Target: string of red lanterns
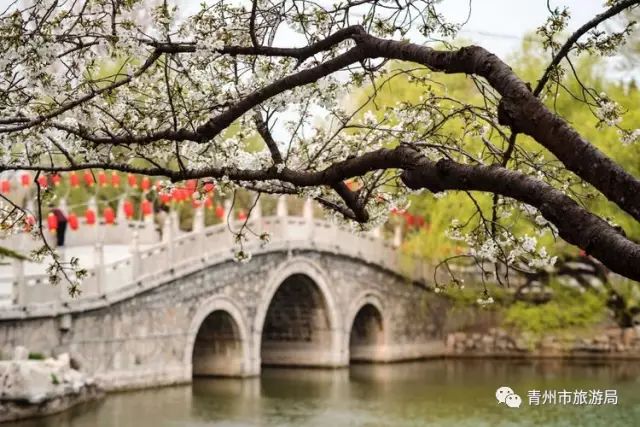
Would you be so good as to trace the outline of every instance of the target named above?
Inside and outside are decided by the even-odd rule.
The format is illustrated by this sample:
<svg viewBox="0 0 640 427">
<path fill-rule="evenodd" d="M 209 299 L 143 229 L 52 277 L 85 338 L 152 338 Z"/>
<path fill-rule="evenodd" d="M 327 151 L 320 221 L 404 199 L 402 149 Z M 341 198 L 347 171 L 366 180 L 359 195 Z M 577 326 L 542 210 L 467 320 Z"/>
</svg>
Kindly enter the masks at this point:
<svg viewBox="0 0 640 427">
<path fill-rule="evenodd" d="M 204 196 L 202 199 L 198 194 L 199 180 L 192 179 L 184 182 L 183 186 L 173 187 L 169 192 L 165 191 L 164 186 L 160 180 L 155 183 L 160 203 L 167 205 L 171 203 L 180 204 L 190 200 L 192 208 L 199 208 L 204 205 L 206 209 L 213 211 L 216 218 L 222 220 L 226 214 L 224 208 L 214 202 L 215 184 L 208 181 L 202 182 L 200 189 Z M 82 183 L 89 188 L 93 187 L 96 183 L 101 187 L 106 187 L 110 185 L 115 188 L 120 188 L 122 176 L 113 170 L 109 177 L 104 170 L 99 170 L 95 176 L 92 170 L 84 170 L 81 175 L 74 171 L 69 172 L 66 177 L 71 188 L 80 188 Z M 129 187 L 147 192 L 151 189 L 152 183 L 150 177 L 144 176 L 140 179 L 134 174 L 126 174 L 126 182 Z M 37 184 L 45 190 L 49 185 L 60 186 L 64 181 L 66 175 L 56 174 L 47 175 L 42 174 L 37 177 Z M 101 213 L 105 224 L 114 225 L 116 218 L 116 213 L 112 207 L 106 206 Z M 153 214 L 153 202 L 143 197 L 139 206 L 142 217 L 146 217 Z M 125 200 L 122 205 L 124 216 L 129 220 L 134 218 L 136 209 L 132 200 Z M 97 212 L 91 208 L 87 208 L 84 213 L 84 224 L 89 225 L 95 225 L 97 220 Z M 80 220 L 76 213 L 70 212 L 67 217 L 68 224 L 71 230 L 78 230 L 80 226 Z M 59 227 L 58 218 L 50 212 L 47 216 L 47 226 L 51 232 L 56 232 Z M 30 173 L 24 172 L 19 175 L 20 185 L 25 188 L 29 187 L 33 181 Z M 0 183 L 0 192 L 6 194 L 11 193 L 12 189 L 11 179 L 2 179 Z M 424 219 L 420 217 L 407 216 L 403 211 L 407 225 L 424 224 Z M 235 213 L 238 220 L 245 221 L 249 216 L 243 208 Z M 36 219 L 30 216 L 25 219 L 25 230 L 30 230 Z M 357 187 L 358 183 L 350 180 L 347 184 L 352 188 Z"/>
</svg>

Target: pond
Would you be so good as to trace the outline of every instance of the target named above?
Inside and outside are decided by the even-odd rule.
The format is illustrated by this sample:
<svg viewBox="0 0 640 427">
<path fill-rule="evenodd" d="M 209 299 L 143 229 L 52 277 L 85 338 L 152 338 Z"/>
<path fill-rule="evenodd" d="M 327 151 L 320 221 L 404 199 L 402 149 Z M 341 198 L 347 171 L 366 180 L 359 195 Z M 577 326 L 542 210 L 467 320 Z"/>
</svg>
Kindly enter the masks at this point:
<svg viewBox="0 0 640 427">
<path fill-rule="evenodd" d="M 197 378 L 192 385 L 179 386 L 112 394 L 99 403 L 86 404 L 56 416 L 5 425 L 12 427 L 189 427 L 211 426 L 232 427 L 310 426 L 349 427 L 478 426 L 640 426 L 640 362 L 618 361 L 603 363 L 551 360 L 462 360 L 439 360 L 383 365 L 354 365 L 347 369 L 328 370 L 265 368 L 260 378 L 246 379 Z M 505 385 L 521 396 L 522 404 L 518 409 L 496 402 L 496 389 Z M 617 397 L 617 404 L 600 402 L 597 391 L 606 391 Z M 544 391 L 556 393 L 556 404 L 542 398 Z M 539 405 L 528 397 L 530 391 L 540 391 Z M 563 390 L 569 392 L 571 402 L 562 404 L 568 394 L 561 397 Z M 585 391 L 585 400 L 575 397 L 576 391 Z"/>
</svg>

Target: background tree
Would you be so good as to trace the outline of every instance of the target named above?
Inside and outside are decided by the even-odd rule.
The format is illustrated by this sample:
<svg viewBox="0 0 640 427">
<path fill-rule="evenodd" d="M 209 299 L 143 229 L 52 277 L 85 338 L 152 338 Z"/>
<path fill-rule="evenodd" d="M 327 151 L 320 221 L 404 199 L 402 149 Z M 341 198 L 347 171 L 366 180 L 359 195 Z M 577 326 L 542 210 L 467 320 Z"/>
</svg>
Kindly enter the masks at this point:
<svg viewBox="0 0 640 427">
<path fill-rule="evenodd" d="M 597 119 L 597 128 L 615 127 L 613 137 L 622 144 L 638 143 L 640 130 L 625 127 L 622 109 L 611 96 L 583 83 L 573 63 L 581 55 L 611 55 L 631 33 L 634 22 L 606 32 L 603 24 L 622 13 L 636 11 L 640 0 L 607 1 L 607 9 L 566 38 L 562 36 L 570 14 L 565 10 L 550 10 L 549 20 L 538 29 L 549 59 L 539 78 L 527 83 L 504 62 L 479 46 L 430 47 L 432 40 L 450 40 L 459 28 L 438 14 L 438 0 L 348 1 L 325 6 L 310 2 L 253 0 L 248 8 L 235 2 L 213 1 L 191 16 L 180 16 L 170 1 L 118 0 L 55 1 L 39 0 L 11 4 L 0 19 L 0 170 L 34 170 L 43 173 L 95 168 L 166 177 L 173 183 L 193 178 L 216 182 L 221 189 L 243 187 L 257 192 L 292 194 L 313 198 L 340 216 L 361 224 L 380 224 L 392 207 L 402 207 L 411 191 L 426 190 L 434 194 L 456 191 L 490 194 L 489 211 L 479 203 L 471 219 L 478 224 L 468 231 L 469 220 L 454 227 L 453 234 L 470 245 L 468 252 L 480 265 L 546 268 L 555 261 L 533 236 L 520 235 L 504 221 L 514 212 L 525 212 L 538 230 L 582 248 L 612 270 L 633 279 L 640 279 L 640 246 L 620 226 L 612 225 L 584 202 L 584 191 L 608 202 L 635 223 L 640 219 L 640 183 L 634 170 L 627 170 L 602 150 L 602 138 L 611 139 L 612 133 L 579 134 L 561 115 L 554 100 L 563 92 L 589 107 Z M 403 102 L 374 112 L 362 111 L 390 81 L 407 75 L 415 84 L 410 95 L 419 102 Z M 466 75 L 478 95 L 459 99 L 434 89 L 443 85 L 442 74 Z M 361 104 L 345 109 L 343 97 L 372 81 L 375 89 Z M 18 224 L 24 216 L 23 207 L 4 204 L 5 224 Z M 262 149 L 248 150 L 247 142 L 261 139 Z M 105 58 L 118 65 L 105 73 Z M 578 87 L 567 86 L 567 76 L 573 75 Z M 401 68 L 386 65 L 391 59 L 404 63 Z M 234 125 L 238 132 L 224 132 Z"/>
</svg>

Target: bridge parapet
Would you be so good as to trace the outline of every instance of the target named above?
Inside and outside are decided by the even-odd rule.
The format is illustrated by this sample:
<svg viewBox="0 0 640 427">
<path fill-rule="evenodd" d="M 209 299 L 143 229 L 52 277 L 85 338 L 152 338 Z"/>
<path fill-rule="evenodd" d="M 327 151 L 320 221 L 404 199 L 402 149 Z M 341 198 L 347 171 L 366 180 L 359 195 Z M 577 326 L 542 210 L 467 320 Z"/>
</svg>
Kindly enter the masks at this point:
<svg viewBox="0 0 640 427">
<path fill-rule="evenodd" d="M 231 219 L 232 224 L 224 223 L 206 227 L 196 221 L 191 232 L 178 233 L 174 223 L 164 228 L 170 235 L 162 241 L 141 247 L 139 233 L 134 231 L 129 236 L 129 254 L 125 259 L 105 264 L 102 243 L 96 244 L 94 258 L 96 262 L 81 285 L 81 296 L 71 299 L 64 286 L 50 286 L 47 274 L 27 274 L 18 260 L 11 281 L 10 303 L 0 308 L 0 319 L 52 316 L 102 307 L 127 298 L 181 276 L 209 266 L 233 260 L 239 247 L 228 227 L 237 228 L 242 224 Z M 302 216 L 290 216 L 282 197 L 278 202 L 277 216 L 263 217 L 260 212 L 249 220 L 247 225 L 258 237 L 263 231 L 270 234 L 270 242 L 266 243 L 253 235 L 243 245 L 243 249 L 253 255 L 282 251 L 311 251 L 326 252 L 358 259 L 396 273 L 416 282 L 429 283 L 433 277 L 433 268 L 424 262 L 401 254 L 398 250 L 400 230 L 396 230 L 393 241 L 386 241 L 380 232 L 358 233 L 342 228 L 331 222 L 313 217 L 310 203 L 306 203 Z M 200 222 L 205 215 L 197 215 Z M 169 216 L 170 223 L 176 219 Z"/>
</svg>

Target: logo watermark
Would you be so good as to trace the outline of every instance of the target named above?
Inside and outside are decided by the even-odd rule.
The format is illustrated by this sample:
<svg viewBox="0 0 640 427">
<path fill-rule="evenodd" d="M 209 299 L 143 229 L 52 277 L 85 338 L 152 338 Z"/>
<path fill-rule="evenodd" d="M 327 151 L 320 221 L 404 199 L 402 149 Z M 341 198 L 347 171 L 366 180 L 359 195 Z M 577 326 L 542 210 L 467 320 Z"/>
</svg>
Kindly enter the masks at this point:
<svg viewBox="0 0 640 427">
<path fill-rule="evenodd" d="M 582 389 L 568 390 L 564 389 L 560 390 L 538 390 L 527 390 L 528 406 L 561 405 L 591 406 L 598 405 L 618 405 L 618 399 L 617 390 L 613 389 L 592 389 L 586 390 Z M 495 395 L 499 404 L 504 404 L 510 408 L 519 408 L 522 403 L 522 399 L 511 387 L 505 386 L 501 386 L 496 391 Z"/>
<path fill-rule="evenodd" d="M 511 408 L 519 408 L 522 402 L 521 397 L 514 392 L 512 388 L 505 386 L 501 386 L 496 391 L 496 398 L 499 404 L 503 403 L 507 406 Z"/>
</svg>

